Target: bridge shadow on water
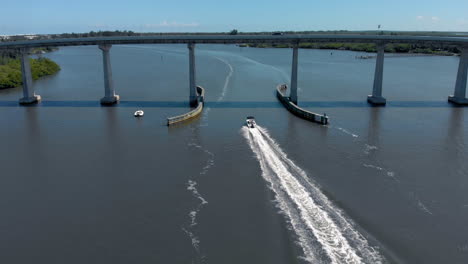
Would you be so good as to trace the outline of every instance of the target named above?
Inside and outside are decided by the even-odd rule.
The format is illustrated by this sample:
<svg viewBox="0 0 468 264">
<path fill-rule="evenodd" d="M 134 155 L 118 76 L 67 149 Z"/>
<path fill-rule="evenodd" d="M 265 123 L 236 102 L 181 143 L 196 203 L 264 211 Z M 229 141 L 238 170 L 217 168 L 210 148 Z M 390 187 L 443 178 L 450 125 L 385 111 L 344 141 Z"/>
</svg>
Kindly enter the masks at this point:
<svg viewBox="0 0 468 264">
<path fill-rule="evenodd" d="M 99 101 L 42 101 L 37 104 L 26 106 L 19 105 L 18 101 L 0 101 L 0 107 L 124 107 L 132 108 L 139 107 L 162 108 L 185 108 L 189 106 L 187 101 L 120 101 L 118 104 L 110 106 L 102 106 Z M 216 108 L 283 108 L 279 101 L 222 101 L 224 102 L 205 101 L 205 107 Z M 330 108 L 358 108 L 379 107 L 377 106 L 373 106 L 365 101 L 299 101 L 299 107 Z M 407 108 L 440 108 L 457 107 L 445 101 L 387 101 L 387 105 L 384 107 Z"/>
</svg>

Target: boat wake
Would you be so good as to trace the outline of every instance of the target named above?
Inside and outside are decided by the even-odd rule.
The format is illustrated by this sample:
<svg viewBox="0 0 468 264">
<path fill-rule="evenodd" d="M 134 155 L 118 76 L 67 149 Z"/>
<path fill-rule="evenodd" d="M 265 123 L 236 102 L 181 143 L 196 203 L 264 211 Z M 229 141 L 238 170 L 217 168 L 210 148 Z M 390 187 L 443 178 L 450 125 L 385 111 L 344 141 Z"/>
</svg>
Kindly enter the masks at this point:
<svg viewBox="0 0 468 264">
<path fill-rule="evenodd" d="M 227 93 L 231 78 L 234 72 L 234 69 L 232 65 L 226 60 L 219 57 L 214 56 L 210 56 L 226 65 L 229 69 L 229 71 L 227 74 L 221 93 L 216 100 L 216 102 L 220 102 L 225 98 L 226 94 Z M 206 122 L 210 111 L 211 111 L 211 107 L 206 107 L 203 114 L 202 119 L 205 122 L 200 126 L 207 126 Z"/>
<path fill-rule="evenodd" d="M 430 210 L 428 206 L 422 202 L 422 201 L 415 192 L 410 191 L 409 194 L 410 199 L 416 202 L 418 209 L 425 213 L 430 215 L 434 215 L 434 213 Z"/>
<path fill-rule="evenodd" d="M 339 127 L 337 127 L 337 129 L 344 133 L 349 135 L 353 137 L 353 138 L 357 138 L 360 136 L 358 135 L 353 133 L 343 128 Z"/>
<path fill-rule="evenodd" d="M 340 210 L 334 206 L 320 190 L 308 177 L 306 173 L 291 160 L 287 156 L 276 142 L 271 138 L 266 129 L 258 125 L 254 128 L 242 127 L 242 133 L 247 140 L 259 163 L 262 171 L 262 176 L 267 182 L 274 193 L 277 205 L 297 237 L 298 243 L 301 247 L 304 254 L 303 258 L 310 263 L 383 263 L 384 259 L 368 242 L 365 237 L 358 232 L 350 220 L 346 218 Z"/>
<path fill-rule="evenodd" d="M 203 207 L 208 204 L 208 201 L 202 196 L 197 188 L 198 184 L 196 180 L 197 176 L 193 176 L 188 179 L 187 184 L 187 190 L 192 193 L 193 197 L 198 201 L 197 205 L 193 208 L 192 208 L 188 214 L 190 221 L 189 225 L 181 228 L 189 237 L 196 254 L 192 262 L 193 263 L 205 263 L 205 255 L 201 252 L 200 245 L 200 240 L 195 231 L 196 227 L 198 224 L 197 220 L 197 216 L 200 212 Z M 205 166 L 201 170 L 198 175 L 205 175 L 212 166 L 214 166 L 214 154 L 201 146 L 195 143 L 189 143 L 188 146 L 196 149 L 200 151 L 207 156 L 207 160 Z"/>
<path fill-rule="evenodd" d="M 198 200 L 198 204 L 193 208 L 192 208 L 188 214 L 190 221 L 189 225 L 182 228 L 182 229 L 188 236 L 196 253 L 192 263 L 205 263 L 206 256 L 201 252 L 200 245 L 200 240 L 195 231 L 196 227 L 198 224 L 197 217 L 203 207 L 209 203 L 200 193 L 197 188 L 198 184 L 196 180 L 197 177 L 192 176 L 187 183 L 187 190 L 191 192 L 194 198 Z M 214 166 L 214 154 L 196 143 L 198 140 L 194 138 L 192 143 L 187 144 L 189 147 L 194 148 L 202 152 L 207 158 L 206 164 L 199 173 L 199 176 L 205 175 L 212 166 Z M 220 95 L 217 99 L 218 102 L 223 100 L 227 92 L 232 75 L 234 71 L 233 66 L 227 61 L 218 57 L 214 58 L 227 65 L 229 71 L 225 79 L 224 85 Z M 205 122 L 201 124 L 195 124 L 195 127 L 190 127 L 194 132 L 198 127 L 207 126 L 206 122 L 210 109 L 209 107 L 205 109 L 202 119 Z"/>
<path fill-rule="evenodd" d="M 217 102 L 219 102 L 223 100 L 226 94 L 229 83 L 234 71 L 233 66 L 227 61 L 219 57 L 213 57 L 228 66 L 229 70 L 229 72 L 225 79 L 225 81 L 221 94 L 217 99 Z"/>
</svg>

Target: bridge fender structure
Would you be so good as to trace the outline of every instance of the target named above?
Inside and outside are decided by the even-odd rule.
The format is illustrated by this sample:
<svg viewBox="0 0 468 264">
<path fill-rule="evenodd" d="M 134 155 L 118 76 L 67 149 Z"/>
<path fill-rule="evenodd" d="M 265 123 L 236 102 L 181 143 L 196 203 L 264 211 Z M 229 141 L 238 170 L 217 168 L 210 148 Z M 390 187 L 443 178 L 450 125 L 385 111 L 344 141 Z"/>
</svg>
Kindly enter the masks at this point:
<svg viewBox="0 0 468 264">
<path fill-rule="evenodd" d="M 386 104 L 386 100 L 382 95 L 383 74 L 384 62 L 384 54 L 385 46 L 386 44 L 382 42 L 376 44 L 377 51 L 377 55 L 376 64 L 372 94 L 368 96 L 367 100 L 370 104 L 375 105 L 384 105 Z"/>
<path fill-rule="evenodd" d="M 167 125 L 169 126 L 181 123 L 192 119 L 200 115 L 202 112 L 204 104 L 204 88 L 200 86 L 196 86 L 197 91 L 196 108 L 192 110 L 187 113 L 177 116 L 167 118 Z"/>
<path fill-rule="evenodd" d="M 42 98 L 40 96 L 35 94 L 33 85 L 31 68 L 29 58 L 29 53 L 30 49 L 28 48 L 21 48 L 20 50 L 22 78 L 23 97 L 19 100 L 19 103 L 23 105 L 32 104 L 39 102 Z"/>
<path fill-rule="evenodd" d="M 324 125 L 327 125 L 329 122 L 329 117 L 325 114 L 322 115 L 312 112 L 306 110 L 301 108 L 296 104 L 292 102 L 291 98 L 286 96 L 284 93 L 285 93 L 287 89 L 287 85 L 286 84 L 282 84 L 277 86 L 276 93 L 278 99 L 288 111 L 297 116 L 301 118 L 306 120 Z"/>
<path fill-rule="evenodd" d="M 115 94 L 114 84 L 113 82 L 111 65 L 110 58 L 110 50 L 112 46 L 113 45 L 107 44 L 100 44 L 98 48 L 102 50 L 103 58 L 103 66 L 104 80 L 105 96 L 100 100 L 101 104 L 106 105 L 111 105 L 116 103 L 120 100 L 119 95 Z"/>
<path fill-rule="evenodd" d="M 448 97 L 448 101 L 456 105 L 468 105 L 468 100 L 466 97 L 467 78 L 468 66 L 468 46 L 462 48 L 457 76 L 454 92 L 454 94 Z"/>
</svg>

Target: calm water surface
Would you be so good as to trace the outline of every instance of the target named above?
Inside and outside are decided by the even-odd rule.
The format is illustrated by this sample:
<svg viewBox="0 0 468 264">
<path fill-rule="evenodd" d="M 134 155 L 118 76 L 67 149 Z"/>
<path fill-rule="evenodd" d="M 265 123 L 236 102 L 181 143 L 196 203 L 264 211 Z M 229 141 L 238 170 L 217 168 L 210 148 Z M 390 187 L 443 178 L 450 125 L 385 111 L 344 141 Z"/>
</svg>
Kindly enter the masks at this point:
<svg viewBox="0 0 468 264">
<path fill-rule="evenodd" d="M 165 124 L 166 117 L 182 113 L 188 110 L 188 52 L 185 45 L 135 45 L 112 47 L 111 56 L 115 86 L 122 101 L 115 107 L 101 107 L 97 101 L 104 95 L 101 52 L 97 47 L 68 47 L 47 55 L 60 64 L 62 69 L 57 75 L 35 82 L 36 91 L 44 100 L 37 107 L 19 107 L 16 102 L 22 94 L 20 88 L 0 91 L 0 166 L 0 263 L 375 263 L 468 263 L 468 110 L 450 106 L 445 100 L 453 91 L 458 63 L 457 57 L 428 57 L 386 58 L 383 92 L 388 101 L 387 107 L 371 108 L 364 102 L 372 87 L 375 60 L 357 60 L 360 53 L 343 51 L 299 50 L 299 106 L 331 116 L 331 124 L 325 127 L 307 122 L 289 114 L 275 99 L 274 90 L 277 84 L 289 82 L 291 49 L 255 49 L 218 45 L 197 45 L 197 83 L 206 88 L 206 107 L 201 117 L 187 124 L 168 128 Z M 250 131 L 242 126 L 247 115 L 254 115 L 260 127 Z M 146 111 L 143 118 L 135 119 L 132 114 L 137 108 Z"/>
</svg>

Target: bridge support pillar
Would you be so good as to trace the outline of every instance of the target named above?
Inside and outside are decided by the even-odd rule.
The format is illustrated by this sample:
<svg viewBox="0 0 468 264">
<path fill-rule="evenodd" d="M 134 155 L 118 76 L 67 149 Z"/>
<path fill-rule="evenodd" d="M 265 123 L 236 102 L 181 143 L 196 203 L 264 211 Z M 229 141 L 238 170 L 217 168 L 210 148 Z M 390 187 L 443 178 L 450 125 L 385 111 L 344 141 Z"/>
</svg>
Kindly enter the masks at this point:
<svg viewBox="0 0 468 264">
<path fill-rule="evenodd" d="M 290 101 L 297 105 L 298 101 L 297 90 L 297 80 L 298 60 L 298 44 L 294 44 L 293 49 L 292 63 L 291 82 L 290 97 Z"/>
<path fill-rule="evenodd" d="M 385 44 L 383 43 L 378 43 L 377 46 L 377 56 L 373 88 L 372 95 L 369 95 L 367 99 L 368 102 L 374 105 L 384 105 L 386 104 L 386 100 L 382 95 L 383 72 L 384 62 L 384 54 Z"/>
<path fill-rule="evenodd" d="M 195 56 L 195 44 L 191 43 L 188 44 L 189 54 L 189 100 L 190 106 L 196 106 L 197 104 L 196 80 Z"/>
<path fill-rule="evenodd" d="M 117 103 L 119 100 L 119 95 L 115 94 L 114 84 L 113 82 L 111 65 L 110 58 L 110 54 L 109 52 L 112 46 L 113 45 L 107 44 L 100 44 L 98 48 L 102 50 L 103 58 L 104 81 L 105 91 L 105 96 L 100 100 L 101 104 L 105 105 L 109 105 Z"/>
<path fill-rule="evenodd" d="M 22 48 L 21 50 L 20 48 L 21 63 L 22 79 L 23 85 L 22 83 L 23 91 L 23 96 L 19 101 L 19 103 L 24 105 L 27 104 L 31 104 L 36 103 L 41 100 L 40 96 L 35 94 L 32 79 L 32 75 L 29 58 L 29 48 Z"/>
<path fill-rule="evenodd" d="M 464 47 L 463 49 L 462 47 L 462 52 L 460 58 L 459 65 L 454 94 L 448 97 L 448 101 L 454 104 L 459 105 L 468 105 L 468 100 L 466 97 L 467 78 L 468 64 L 468 47 Z"/>
</svg>

